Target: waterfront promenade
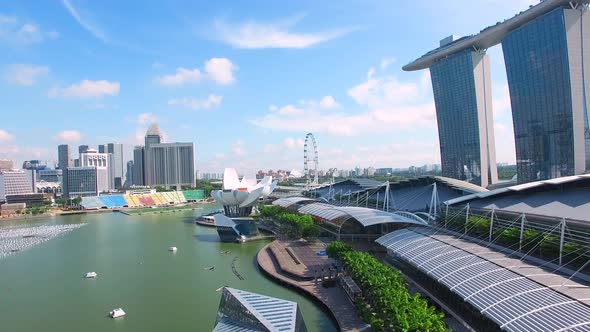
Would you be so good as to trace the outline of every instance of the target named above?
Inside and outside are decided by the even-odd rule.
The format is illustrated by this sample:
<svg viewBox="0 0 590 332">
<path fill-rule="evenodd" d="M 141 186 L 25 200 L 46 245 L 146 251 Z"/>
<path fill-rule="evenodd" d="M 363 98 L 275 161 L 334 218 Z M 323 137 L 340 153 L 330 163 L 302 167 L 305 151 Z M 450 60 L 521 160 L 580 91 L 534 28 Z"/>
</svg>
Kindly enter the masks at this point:
<svg viewBox="0 0 590 332">
<path fill-rule="evenodd" d="M 304 292 L 321 302 L 332 314 L 336 320 L 341 331 L 348 331 L 352 332 L 359 331 L 370 331 L 370 326 L 363 322 L 358 316 L 355 307 L 350 301 L 345 293 L 340 287 L 324 288 L 320 283 L 316 284 L 313 280 L 307 280 L 294 276 L 282 271 L 276 257 L 269 248 L 273 245 L 280 245 L 280 241 L 274 241 L 259 251 L 257 255 L 257 260 L 258 264 L 263 271 L 271 277 L 281 282 Z M 287 260 L 281 263 L 282 266 L 289 264 L 289 255 L 277 258 Z"/>
</svg>

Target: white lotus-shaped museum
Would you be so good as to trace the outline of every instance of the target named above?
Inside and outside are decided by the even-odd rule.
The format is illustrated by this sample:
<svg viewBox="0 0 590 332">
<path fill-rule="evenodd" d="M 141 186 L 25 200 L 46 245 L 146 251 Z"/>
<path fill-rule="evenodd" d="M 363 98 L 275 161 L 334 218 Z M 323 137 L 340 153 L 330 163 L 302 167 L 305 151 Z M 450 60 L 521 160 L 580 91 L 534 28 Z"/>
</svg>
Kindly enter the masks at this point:
<svg viewBox="0 0 590 332">
<path fill-rule="evenodd" d="M 235 169 L 231 168 L 226 168 L 223 177 L 223 190 L 216 190 L 211 192 L 212 197 L 218 202 L 223 205 L 227 214 L 229 207 L 233 212 L 228 214 L 234 215 L 240 212 L 236 211 L 243 208 L 250 208 L 255 205 L 255 204 L 259 198 L 268 196 L 275 188 L 278 181 L 273 181 L 271 176 L 266 176 L 259 182 L 255 179 L 248 179 L 244 176 L 240 182 L 240 180 Z"/>
</svg>

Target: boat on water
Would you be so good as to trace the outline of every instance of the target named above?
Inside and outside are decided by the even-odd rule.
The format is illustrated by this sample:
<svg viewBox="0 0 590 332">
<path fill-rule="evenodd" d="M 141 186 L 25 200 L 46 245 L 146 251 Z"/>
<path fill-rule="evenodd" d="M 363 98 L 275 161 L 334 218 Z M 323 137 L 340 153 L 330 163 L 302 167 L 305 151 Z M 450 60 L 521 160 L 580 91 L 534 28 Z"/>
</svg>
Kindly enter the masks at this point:
<svg viewBox="0 0 590 332">
<path fill-rule="evenodd" d="M 126 315 L 122 308 L 117 308 L 109 312 L 109 316 L 112 318 L 116 318 L 121 317 Z"/>
<path fill-rule="evenodd" d="M 195 223 L 200 225 L 209 226 L 214 226 L 214 217 L 211 215 L 204 215 L 206 216 L 197 217 Z"/>
<path fill-rule="evenodd" d="M 209 267 L 206 267 L 203 269 L 208 270 L 211 271 L 209 270 L 213 270 L 216 268 L 213 266 Z"/>
<path fill-rule="evenodd" d="M 175 252 L 178 250 L 177 247 L 172 246 L 174 247 L 169 247 L 168 251 Z"/>
<path fill-rule="evenodd" d="M 86 278 L 95 278 L 97 275 L 97 273 L 95 272 L 88 272 L 83 276 Z"/>
<path fill-rule="evenodd" d="M 220 251 L 221 254 L 229 254 L 232 252 L 228 250 L 223 250 L 225 251 Z"/>
</svg>

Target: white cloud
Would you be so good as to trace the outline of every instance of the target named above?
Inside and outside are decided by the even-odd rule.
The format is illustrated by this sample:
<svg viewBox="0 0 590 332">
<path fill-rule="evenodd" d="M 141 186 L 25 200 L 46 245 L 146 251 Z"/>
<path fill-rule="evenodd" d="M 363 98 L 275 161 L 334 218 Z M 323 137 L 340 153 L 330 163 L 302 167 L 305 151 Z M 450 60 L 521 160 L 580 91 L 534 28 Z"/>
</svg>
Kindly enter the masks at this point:
<svg viewBox="0 0 590 332">
<path fill-rule="evenodd" d="M 30 86 L 34 84 L 39 77 L 45 75 L 49 72 L 49 68 L 45 66 L 39 66 L 27 64 L 14 64 L 9 66 L 5 77 L 7 81 L 13 84 L 24 86 Z"/>
<path fill-rule="evenodd" d="M 6 16 L 0 14 L 0 42 L 5 42 L 11 44 L 19 44 L 24 45 L 42 42 L 44 39 L 53 39 L 58 37 L 58 33 L 55 31 L 43 31 L 36 23 L 30 22 L 25 22 L 14 16 Z"/>
<path fill-rule="evenodd" d="M 6 131 L 7 130 L 0 129 L 0 142 L 9 142 L 15 139 L 15 135 L 12 134 Z"/>
<path fill-rule="evenodd" d="M 198 82 L 203 79 L 203 75 L 199 69 L 188 69 L 180 67 L 176 69 L 176 73 L 171 75 L 161 76 L 158 80 L 161 85 L 172 86 L 177 85 L 181 85 Z"/>
<path fill-rule="evenodd" d="M 226 58 L 212 58 L 205 63 L 205 71 L 208 75 L 210 79 L 220 84 L 229 84 L 234 83 L 235 79 L 232 72 L 237 68 L 231 61 Z"/>
<path fill-rule="evenodd" d="M 121 88 L 119 82 L 114 82 L 103 80 L 94 81 L 88 80 L 84 80 L 77 84 L 74 84 L 64 88 L 54 88 L 49 91 L 49 97 L 66 97 L 89 98 L 101 98 L 105 96 L 117 96 Z"/>
<path fill-rule="evenodd" d="M 276 112 L 281 115 L 292 116 L 304 115 L 306 112 L 306 110 L 302 108 L 299 108 L 295 106 L 291 105 L 287 105 L 277 110 Z"/>
<path fill-rule="evenodd" d="M 222 96 L 210 94 L 207 98 L 203 100 L 192 98 L 188 98 L 172 99 L 168 100 L 168 105 L 176 105 L 183 106 L 189 108 L 193 110 L 208 110 L 219 107 L 222 101 Z"/>
<path fill-rule="evenodd" d="M 250 49 L 267 48 L 306 48 L 324 42 L 341 37 L 352 31 L 352 29 L 338 29 L 330 31 L 307 33 L 297 33 L 289 30 L 302 19 L 302 16 L 295 16 L 281 21 L 269 22 L 249 21 L 237 23 L 230 23 L 218 18 L 214 23 L 214 28 L 218 39 L 223 42 L 237 48 L 246 48 Z"/>
<path fill-rule="evenodd" d="M 205 62 L 204 69 L 195 68 L 191 69 L 180 67 L 176 68 L 176 73 L 159 77 L 156 79 L 161 85 L 168 86 L 181 86 L 186 84 L 195 83 L 206 80 L 210 80 L 219 84 L 224 85 L 230 84 L 235 81 L 234 72 L 237 68 L 228 58 L 212 58 Z"/>
<path fill-rule="evenodd" d="M 245 150 L 245 145 L 243 141 L 242 140 L 238 140 L 231 144 L 231 150 L 235 156 L 240 157 L 246 156 L 248 153 L 246 149 Z"/>
<path fill-rule="evenodd" d="M 137 124 L 141 125 L 145 125 L 149 124 L 154 123 L 157 121 L 157 117 L 154 114 L 145 112 L 147 113 L 141 113 L 138 115 L 136 120 Z"/>
<path fill-rule="evenodd" d="M 265 144 L 263 150 L 264 153 L 267 154 L 275 154 L 279 152 L 280 151 L 279 147 L 273 144 Z"/>
<path fill-rule="evenodd" d="M 75 143 L 80 141 L 82 137 L 82 135 L 79 131 L 73 130 L 66 130 L 60 132 L 56 134 L 55 139 L 61 142 L 68 143 Z"/>
<path fill-rule="evenodd" d="M 493 88 L 493 94 L 494 96 L 492 100 L 493 102 L 493 111 L 495 116 L 503 116 L 508 114 L 511 110 L 511 102 L 508 85 L 504 84 L 497 87 L 495 85 Z"/>
<path fill-rule="evenodd" d="M 396 61 L 396 59 L 392 57 L 388 58 L 386 58 L 382 59 L 380 66 L 380 67 L 382 71 L 386 69 L 391 64 L 395 63 Z"/>
<path fill-rule="evenodd" d="M 285 148 L 292 149 L 303 149 L 304 145 L 304 139 L 296 139 L 289 137 L 283 141 L 283 145 Z"/>
<path fill-rule="evenodd" d="M 335 136 L 354 136 L 372 133 L 387 132 L 395 129 L 408 131 L 419 130 L 426 128 L 436 128 L 435 109 L 432 99 L 429 81 L 419 78 L 418 82 L 403 82 L 392 76 L 375 77 L 374 70 L 369 70 L 366 80 L 348 90 L 349 96 L 364 110 L 355 113 L 327 111 L 326 107 L 320 105 L 333 106 L 337 103 L 331 103 L 329 96 L 322 99 L 323 102 L 305 101 L 299 102 L 305 107 L 297 107 L 293 105 L 287 105 L 260 118 L 254 120 L 253 123 L 261 127 L 280 130 L 322 132 Z"/>
<path fill-rule="evenodd" d="M 61 0 L 64 6 L 73 18 L 77 21 L 80 26 L 97 38 L 104 42 L 109 42 L 109 39 L 104 32 L 88 19 L 83 17 L 80 13 L 72 4 L 70 0 Z"/>
<path fill-rule="evenodd" d="M 320 107 L 324 109 L 330 109 L 337 108 L 340 106 L 335 100 L 332 96 L 326 96 L 322 98 L 319 103 Z"/>
</svg>

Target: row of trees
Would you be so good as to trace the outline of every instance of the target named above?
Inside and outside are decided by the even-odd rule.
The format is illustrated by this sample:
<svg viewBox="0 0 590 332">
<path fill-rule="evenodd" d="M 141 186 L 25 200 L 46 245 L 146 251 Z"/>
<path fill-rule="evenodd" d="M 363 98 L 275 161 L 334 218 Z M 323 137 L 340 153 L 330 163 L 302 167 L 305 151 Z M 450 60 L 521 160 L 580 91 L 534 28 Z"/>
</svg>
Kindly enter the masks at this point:
<svg viewBox="0 0 590 332">
<path fill-rule="evenodd" d="M 272 220 L 278 228 L 280 233 L 286 235 L 289 239 L 310 238 L 318 237 L 321 231 L 318 225 L 317 226 L 311 216 L 307 215 L 300 215 L 288 212 L 287 210 L 279 206 L 268 205 L 259 207 L 260 217 Z"/>
<path fill-rule="evenodd" d="M 540 231 L 526 226 L 526 223 L 522 238 L 522 251 L 546 259 L 555 260 L 559 255 L 560 240 L 559 235 L 559 227 L 552 233 Z M 447 227 L 461 233 L 466 232 L 468 235 L 483 239 L 488 239 L 490 230 L 491 219 L 483 216 L 472 215 L 467 218 L 461 215 L 446 219 Z M 492 231 L 492 240 L 501 245 L 514 249 L 518 249 L 521 245 L 520 240 L 520 222 L 516 221 L 513 226 L 507 227 L 496 227 L 496 222 Z M 579 257 L 589 250 L 584 245 L 566 240 L 563 249 L 563 255 L 564 261 L 570 264 L 575 265 L 583 264 L 588 257 Z M 439 223 L 445 223 L 444 217 Z"/>
<path fill-rule="evenodd" d="M 336 241 L 329 244 L 326 249 L 328 256 L 340 262 L 350 274 L 363 291 L 364 299 L 357 300 L 357 305 L 362 318 L 371 324 L 373 331 L 449 331 L 444 321 L 444 314 L 440 312 L 418 293 L 411 295 L 408 290 L 406 283 L 400 272 L 381 263 L 367 253 L 356 251 L 349 246 L 341 242 Z"/>
<path fill-rule="evenodd" d="M 204 191 L 205 197 L 209 197 L 210 195 L 212 190 L 217 190 L 222 189 L 222 187 L 221 183 L 215 183 L 205 180 L 197 180 L 196 182 L 195 189 L 201 189 Z"/>
</svg>

